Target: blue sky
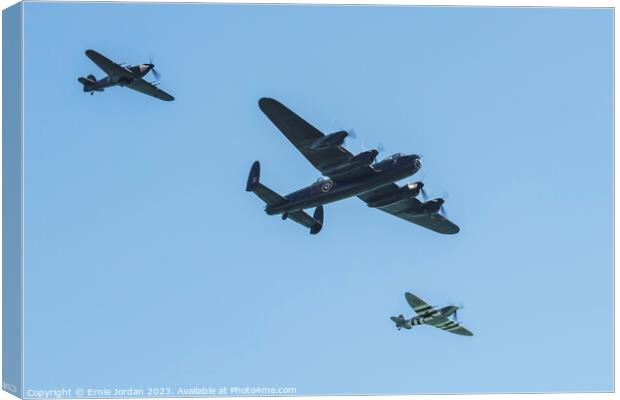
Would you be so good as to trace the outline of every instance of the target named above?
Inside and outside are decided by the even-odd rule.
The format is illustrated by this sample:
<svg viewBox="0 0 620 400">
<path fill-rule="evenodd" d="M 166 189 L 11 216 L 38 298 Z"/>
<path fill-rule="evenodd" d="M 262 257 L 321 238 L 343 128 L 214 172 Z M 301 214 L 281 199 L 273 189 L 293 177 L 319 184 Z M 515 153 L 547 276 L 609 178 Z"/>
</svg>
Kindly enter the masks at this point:
<svg viewBox="0 0 620 400">
<path fill-rule="evenodd" d="M 25 388 L 227 385 L 293 386 L 301 394 L 426 393 L 536 391 L 612 391 L 612 317 L 612 10 L 604 9 L 380 7 L 26 3 L 25 12 Z M 359 138 L 346 144 L 354 153 L 380 142 L 388 154 L 398 152 L 423 154 L 422 178 L 431 196 L 449 195 L 445 207 L 462 232 L 445 237 L 366 207 L 356 198 L 325 206 L 325 229 L 315 237 L 296 224 L 263 214 L 263 203 L 243 189 L 252 161 L 261 160 L 263 183 L 284 194 L 314 181 L 319 175 L 257 108 L 260 96 L 277 98 L 324 132 L 354 127 Z M 163 76 L 161 87 L 177 98 L 172 104 L 116 87 L 91 96 L 82 92 L 77 76 L 104 74 L 83 54 L 90 47 L 117 61 L 135 64 L 152 59 Z M 470 339 L 427 327 L 397 332 L 388 317 L 411 313 L 402 294 L 409 290 L 436 306 L 465 303 L 459 319 L 476 335 Z"/>
</svg>

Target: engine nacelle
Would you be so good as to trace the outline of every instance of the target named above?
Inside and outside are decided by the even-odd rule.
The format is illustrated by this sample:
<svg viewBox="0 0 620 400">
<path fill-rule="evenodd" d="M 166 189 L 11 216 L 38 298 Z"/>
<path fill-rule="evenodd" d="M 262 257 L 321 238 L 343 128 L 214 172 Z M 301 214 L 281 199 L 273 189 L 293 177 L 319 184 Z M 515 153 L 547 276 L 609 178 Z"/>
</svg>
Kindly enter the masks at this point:
<svg viewBox="0 0 620 400">
<path fill-rule="evenodd" d="M 422 182 L 417 182 L 409 184 L 400 187 L 398 191 L 390 194 L 386 196 L 375 199 L 371 202 L 368 203 L 368 207 L 378 208 L 385 207 L 404 200 L 408 200 L 417 197 L 422 189 L 424 185 Z"/>
<path fill-rule="evenodd" d="M 407 211 L 408 214 L 415 215 L 434 214 L 440 211 L 441 208 L 444 203 L 444 199 L 440 198 L 436 198 L 423 203 L 415 209 Z"/>
<path fill-rule="evenodd" d="M 367 166 L 373 163 L 375 159 L 378 154 L 378 151 L 373 149 L 373 150 L 364 151 L 352 157 L 350 160 L 343 164 L 340 164 L 336 166 L 331 168 L 328 167 L 322 171 L 325 175 L 332 176 L 345 173 L 351 170 Z"/>
<path fill-rule="evenodd" d="M 345 139 L 348 135 L 348 132 L 344 131 L 339 131 L 334 133 L 326 135 L 314 141 L 309 147 L 313 150 L 325 150 L 331 148 L 337 147 L 343 144 Z"/>
<path fill-rule="evenodd" d="M 366 151 L 362 152 L 354 156 L 349 162 L 349 164 L 356 165 L 360 165 L 367 166 L 373 163 L 375 159 L 379 153 L 376 149 Z"/>
</svg>

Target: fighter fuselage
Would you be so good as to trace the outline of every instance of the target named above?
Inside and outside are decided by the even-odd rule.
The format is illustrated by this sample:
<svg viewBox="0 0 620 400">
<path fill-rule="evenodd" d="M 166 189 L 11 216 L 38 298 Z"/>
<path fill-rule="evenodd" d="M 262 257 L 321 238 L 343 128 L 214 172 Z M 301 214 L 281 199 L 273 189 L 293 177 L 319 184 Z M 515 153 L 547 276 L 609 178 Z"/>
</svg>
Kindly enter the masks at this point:
<svg viewBox="0 0 620 400">
<path fill-rule="evenodd" d="M 143 78 L 147 73 L 153 69 L 154 65 L 152 64 L 142 64 L 125 68 L 125 69 L 130 72 L 132 77 L 122 76 L 107 76 L 99 80 L 90 81 L 84 84 L 84 91 L 101 91 L 106 88 L 119 85 L 120 86 L 124 86 L 130 84 L 133 80 Z"/>
<path fill-rule="evenodd" d="M 426 324 L 433 325 L 433 322 L 437 323 L 437 319 L 441 318 L 441 319 L 450 317 L 458 310 L 458 306 L 446 306 L 436 311 L 440 314 L 436 315 L 432 313 L 428 315 L 423 314 L 415 316 L 410 319 L 406 319 L 401 315 L 398 317 L 393 317 L 392 319 L 395 323 L 397 328 L 402 328 L 411 329 L 411 327 L 418 325 Z"/>
</svg>

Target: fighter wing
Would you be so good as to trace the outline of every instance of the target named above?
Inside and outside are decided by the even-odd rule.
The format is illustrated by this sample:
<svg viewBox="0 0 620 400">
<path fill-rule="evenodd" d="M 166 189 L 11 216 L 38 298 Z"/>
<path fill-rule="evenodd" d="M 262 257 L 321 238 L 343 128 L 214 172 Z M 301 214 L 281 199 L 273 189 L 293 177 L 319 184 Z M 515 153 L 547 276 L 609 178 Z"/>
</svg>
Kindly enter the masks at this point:
<svg viewBox="0 0 620 400">
<path fill-rule="evenodd" d="M 353 155 L 341 146 L 324 149 L 312 149 L 311 145 L 319 139 L 325 136 L 323 133 L 282 104 L 275 99 L 267 98 L 261 98 L 259 101 L 259 106 L 262 111 L 272 122 L 289 140 L 315 168 L 322 172 L 337 165 L 345 163 L 351 159 Z M 371 167 L 366 167 L 368 172 L 372 172 Z M 358 169 L 355 173 L 359 173 Z"/>
<path fill-rule="evenodd" d="M 437 316 L 441 315 L 438 311 L 418 297 L 412 294 L 413 293 L 406 292 L 405 295 L 407 301 L 410 306 L 418 315 L 426 317 Z"/>
<path fill-rule="evenodd" d="M 115 77 L 132 77 L 131 73 L 123 67 L 97 52 L 93 50 L 86 50 L 85 54 L 89 58 L 100 68 L 104 71 L 107 75 Z"/>
<path fill-rule="evenodd" d="M 438 317 L 440 318 L 435 318 L 431 321 L 428 324 L 436 327 L 443 330 L 453 333 L 466 336 L 473 336 L 473 333 L 468 330 L 462 326 L 458 323 L 444 317 Z"/>
<path fill-rule="evenodd" d="M 422 204 L 419 200 L 415 198 L 401 201 L 378 209 L 402 219 L 414 223 L 442 234 L 453 234 L 458 233 L 460 229 L 457 225 L 438 213 L 424 214 L 417 214 L 408 212 L 408 210 L 414 210 Z M 367 203 L 371 203 L 372 201 L 381 197 L 386 197 L 393 193 L 397 192 L 400 188 L 395 184 L 391 184 L 373 191 L 364 193 L 358 196 L 359 198 Z"/>
<path fill-rule="evenodd" d="M 126 86 L 137 91 L 159 99 L 166 101 L 173 101 L 174 97 L 162 90 L 158 88 L 154 85 L 148 82 L 143 79 L 136 79 Z"/>
</svg>

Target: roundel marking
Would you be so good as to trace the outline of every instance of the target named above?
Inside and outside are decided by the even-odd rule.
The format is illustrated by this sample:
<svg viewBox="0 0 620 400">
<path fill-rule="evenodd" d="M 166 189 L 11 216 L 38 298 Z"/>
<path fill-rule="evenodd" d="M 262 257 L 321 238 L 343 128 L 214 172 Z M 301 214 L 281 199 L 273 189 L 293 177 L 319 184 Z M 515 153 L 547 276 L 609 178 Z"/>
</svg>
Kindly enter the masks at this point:
<svg viewBox="0 0 620 400">
<path fill-rule="evenodd" d="M 322 192 L 326 192 L 330 191 L 333 186 L 333 182 L 331 180 L 327 180 L 321 184 L 321 188 Z"/>
</svg>

